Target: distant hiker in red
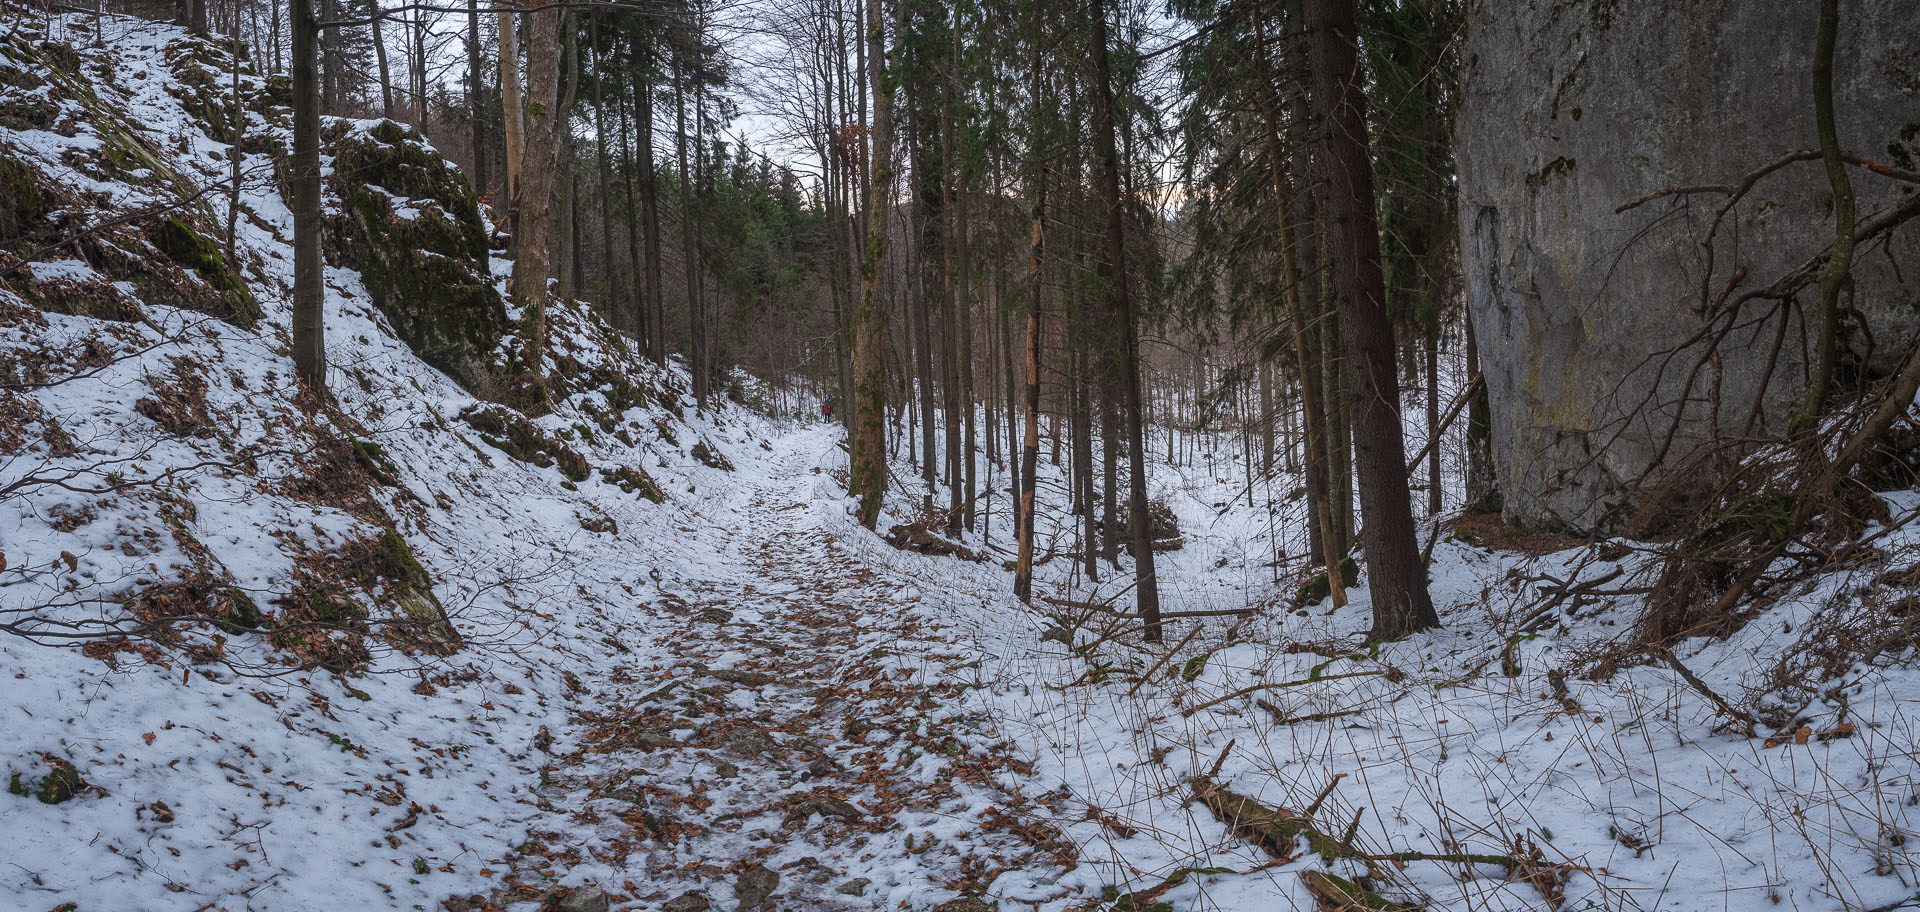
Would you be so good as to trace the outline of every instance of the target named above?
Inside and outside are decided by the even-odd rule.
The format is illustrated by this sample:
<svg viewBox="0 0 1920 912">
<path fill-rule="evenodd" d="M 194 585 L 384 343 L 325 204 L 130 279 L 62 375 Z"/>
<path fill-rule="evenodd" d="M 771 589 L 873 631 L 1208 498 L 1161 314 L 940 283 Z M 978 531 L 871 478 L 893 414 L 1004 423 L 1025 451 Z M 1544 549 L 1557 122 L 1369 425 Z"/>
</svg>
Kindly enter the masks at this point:
<svg viewBox="0 0 1920 912">
<path fill-rule="evenodd" d="M 821 405 L 821 414 L 825 420 L 831 421 L 833 417 L 833 409 L 831 400 L 824 400 Z"/>
</svg>

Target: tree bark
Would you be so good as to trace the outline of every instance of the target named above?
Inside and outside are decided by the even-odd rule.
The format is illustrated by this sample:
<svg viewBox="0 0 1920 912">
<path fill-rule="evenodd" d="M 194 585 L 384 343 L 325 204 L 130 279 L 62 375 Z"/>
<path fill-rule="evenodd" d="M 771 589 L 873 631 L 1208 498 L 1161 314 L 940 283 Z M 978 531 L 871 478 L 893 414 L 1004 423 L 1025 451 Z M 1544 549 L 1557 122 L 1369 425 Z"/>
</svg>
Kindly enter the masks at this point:
<svg viewBox="0 0 1920 912">
<path fill-rule="evenodd" d="M 515 14 L 510 7 L 502 6 L 497 16 L 498 55 L 505 143 L 505 205 L 513 247 L 517 251 L 520 245 L 518 222 L 520 191 L 524 152 L 524 112 L 521 97 L 518 51 L 518 38 Z"/>
<path fill-rule="evenodd" d="M 630 50 L 633 71 L 639 83 L 635 92 L 635 137 L 640 183 L 642 219 L 644 226 L 644 300 L 652 315 L 649 321 L 652 331 L 648 341 L 648 354 L 657 366 L 665 366 L 665 326 L 660 223 L 658 203 L 658 177 L 654 151 L 653 106 L 654 84 L 650 76 L 653 71 L 644 67 L 639 42 L 635 41 Z"/>
<path fill-rule="evenodd" d="M 292 306 L 292 352 L 297 378 L 307 392 L 325 398 L 327 369 L 324 334 L 324 290 L 321 251 L 321 177 L 319 153 L 319 119 L 321 87 L 318 61 L 319 29 L 314 0 L 291 0 L 293 115 L 293 143 L 289 192 L 294 222 L 294 284 Z"/>
<path fill-rule="evenodd" d="M 1353 0 L 1308 0 L 1306 5 L 1313 76 L 1313 101 L 1320 120 L 1319 135 L 1326 180 L 1326 212 L 1332 249 L 1345 253 L 1334 261 L 1332 276 L 1336 305 L 1342 318 L 1355 444 L 1374 620 L 1372 638 L 1387 640 L 1439 624 L 1427 588 L 1414 530 L 1393 359 L 1393 331 L 1386 311 L 1362 80 L 1358 61 Z"/>
<path fill-rule="evenodd" d="M 513 300 L 523 308 L 521 328 L 525 366 L 535 384 L 544 384 L 544 358 L 547 341 L 545 318 L 549 280 L 552 276 L 551 247 L 556 183 L 561 121 L 559 32 L 561 13 L 556 7 L 524 13 L 528 18 L 528 88 L 527 123 L 515 204 L 517 229 L 515 266 L 509 288 Z M 544 5 L 541 0 L 521 0 L 527 6 Z"/>
<path fill-rule="evenodd" d="M 389 65 L 382 24 L 383 14 L 379 0 L 368 0 L 371 36 L 373 47 L 375 52 L 382 103 L 382 115 L 389 120 L 394 119 L 394 104 Z"/>
<path fill-rule="evenodd" d="M 883 505 L 888 482 L 885 419 L 887 389 L 886 352 L 888 329 L 883 283 L 887 240 L 888 203 L 894 181 L 892 157 L 893 110 L 888 83 L 882 0 L 867 0 L 866 70 L 870 76 L 873 110 L 865 249 L 861 269 L 861 298 L 853 316 L 853 398 L 854 416 L 850 492 L 860 497 L 859 520 L 870 529 L 875 526 Z"/>
<path fill-rule="evenodd" d="M 1821 0 L 1812 73 L 1816 125 L 1822 158 L 1833 199 L 1835 223 L 1833 249 L 1820 274 L 1816 310 L 1818 329 L 1804 405 L 1799 416 L 1803 423 L 1810 423 L 1822 416 L 1834 368 L 1840 319 L 1839 292 L 1850 270 L 1854 246 L 1855 199 L 1838 140 L 1835 122 L 1832 73 L 1839 14 L 1837 0 Z"/>
<path fill-rule="evenodd" d="M 1091 11 L 1092 51 L 1095 74 L 1093 132 L 1096 160 L 1095 177 L 1101 204 L 1106 208 L 1106 231 L 1109 278 L 1106 291 L 1119 339 L 1118 358 L 1122 400 L 1130 446 L 1130 523 L 1134 550 L 1136 609 L 1144 624 L 1143 639 L 1150 643 L 1161 642 L 1161 622 L 1151 527 L 1147 507 L 1146 456 L 1138 342 L 1128 277 L 1125 226 L 1126 212 L 1122 202 L 1116 139 L 1116 118 L 1105 9 L 1101 0 L 1094 0 Z"/>
<path fill-rule="evenodd" d="M 1032 133 L 1028 153 L 1031 163 L 1031 228 L 1027 274 L 1026 343 L 1024 347 L 1024 393 L 1025 419 L 1016 480 L 1018 493 L 1016 523 L 1017 548 L 1015 594 L 1025 603 L 1031 599 L 1034 541 L 1035 482 L 1038 458 L 1040 386 L 1039 377 L 1043 263 L 1045 230 L 1045 172 L 1041 154 L 1038 118 L 1028 126 Z M 1042 102 L 1042 4 L 1033 6 L 1030 42 L 1029 93 L 1037 111 Z"/>
<path fill-rule="evenodd" d="M 471 137 L 473 160 L 473 188 L 477 196 L 486 199 L 490 191 L 487 163 L 485 130 L 483 126 L 481 97 L 484 89 L 483 65 L 478 0 L 468 0 L 467 26 L 468 58 L 468 112 L 471 123 Z"/>
</svg>

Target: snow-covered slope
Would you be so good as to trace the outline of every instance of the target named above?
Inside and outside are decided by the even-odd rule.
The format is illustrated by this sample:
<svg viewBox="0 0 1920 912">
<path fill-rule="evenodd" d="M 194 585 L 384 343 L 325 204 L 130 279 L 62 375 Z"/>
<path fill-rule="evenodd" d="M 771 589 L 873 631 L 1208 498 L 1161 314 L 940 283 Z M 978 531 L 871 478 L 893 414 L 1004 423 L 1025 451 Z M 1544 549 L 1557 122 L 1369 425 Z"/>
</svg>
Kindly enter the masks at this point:
<svg viewBox="0 0 1920 912">
<path fill-rule="evenodd" d="M 97 228 L 90 238 L 0 277 L 0 619 L 1 763 L 31 793 L 71 768 L 89 787 L 59 804 L 0 795 L 9 873 L 0 876 L 0 908 L 436 908 L 444 897 L 478 892 L 536 822 L 559 814 L 537 804 L 541 733 L 566 731 L 578 675 L 651 640 L 659 599 L 692 583 L 719 534 L 706 515 L 724 502 L 731 475 L 694 457 L 752 465 L 773 425 L 728 406 L 697 416 L 682 372 L 641 364 L 605 325 L 578 307 L 554 311 L 555 369 L 567 371 L 569 394 L 532 423 L 477 399 L 402 343 L 353 270 L 329 268 L 326 321 L 336 407 L 302 410 L 287 352 L 290 217 L 274 184 L 271 86 L 243 74 L 252 110 L 232 268 L 180 269 L 143 228 L 166 217 L 219 246 L 229 161 L 183 70 L 224 88 L 223 55 L 170 26 L 108 17 L 98 43 L 89 17 L 55 17 L 46 31 L 11 6 L 0 52 L 0 164 L 11 184 L 0 234 Z"/>
<path fill-rule="evenodd" d="M 228 253 L 226 57 L 175 28 L 115 18 L 11 16 L 0 55 L 0 573 L 0 760 L 25 794 L 0 796 L 0 907 L 27 909 L 537 909 L 547 902 L 646 910 L 757 902 L 804 909 L 1164 909 L 1325 909 L 1323 871 L 1428 909 L 1912 908 L 1920 891 L 1920 756 L 1913 646 L 1920 540 L 1907 530 L 1875 538 L 1873 558 L 1780 595 L 1726 639 L 1688 642 L 1664 663 L 1583 678 L 1635 624 L 1648 564 L 1636 544 L 1514 541 L 1465 529 L 1432 549 L 1442 630 L 1368 650 L 1365 587 L 1344 610 L 1296 602 L 1300 520 L 1288 479 L 1251 483 L 1230 436 L 1189 449 L 1209 460 L 1152 461 L 1150 487 L 1179 521 L 1184 547 L 1159 557 L 1166 610 L 1249 613 L 1174 620 L 1165 647 L 1142 647 L 1122 620 L 1072 603 L 1130 604 L 1125 567 L 1087 581 L 1072 558 L 1077 524 L 1045 496 L 1038 594 L 1031 609 L 1010 598 L 1006 491 L 984 501 L 978 563 L 893 549 L 850 518 L 837 428 L 779 422 L 727 404 L 696 413 L 681 369 L 651 367 L 581 306 L 554 308 L 553 408 L 535 419 L 475 396 L 511 357 L 510 343 L 451 351 L 409 322 L 400 280 L 336 238 L 326 311 L 335 405 L 299 402 L 288 357 L 289 216 L 274 185 L 279 86 L 242 73 L 244 186 Z M 461 197 L 357 192 L 335 174 L 335 227 L 359 210 L 420 224 Z M 1292 812 L 1279 840 L 1220 819 L 1233 795 Z M 329 135 L 427 156 L 415 136 L 373 123 L 334 122 Z M 912 469 L 899 465 L 889 525 L 921 497 Z M 1005 473 L 980 455 L 979 478 L 1003 490 Z M 1748 710 L 1761 715 L 1754 738 L 1728 730 Z M 1058 467 L 1042 464 L 1044 490 L 1067 490 Z M 464 306 L 487 312 L 495 299 L 468 287 Z M 1911 494 L 1888 498 L 1895 517 L 1920 507 Z M 481 259 L 496 283 L 511 264 Z"/>
</svg>

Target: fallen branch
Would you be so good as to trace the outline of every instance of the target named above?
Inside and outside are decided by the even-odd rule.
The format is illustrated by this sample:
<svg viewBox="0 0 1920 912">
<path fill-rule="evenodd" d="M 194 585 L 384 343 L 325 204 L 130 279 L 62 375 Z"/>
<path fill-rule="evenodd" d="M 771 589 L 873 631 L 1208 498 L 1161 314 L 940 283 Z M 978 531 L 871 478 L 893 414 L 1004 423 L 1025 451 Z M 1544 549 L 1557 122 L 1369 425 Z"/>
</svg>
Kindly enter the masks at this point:
<svg viewBox="0 0 1920 912">
<path fill-rule="evenodd" d="M 1285 682 L 1267 683 L 1249 686 L 1190 708 L 1182 710 L 1182 717 L 1190 717 L 1198 712 L 1238 698 L 1265 691 L 1285 689 L 1315 683 L 1350 678 L 1384 675 L 1386 671 L 1364 671 L 1338 674 Z"/>
</svg>

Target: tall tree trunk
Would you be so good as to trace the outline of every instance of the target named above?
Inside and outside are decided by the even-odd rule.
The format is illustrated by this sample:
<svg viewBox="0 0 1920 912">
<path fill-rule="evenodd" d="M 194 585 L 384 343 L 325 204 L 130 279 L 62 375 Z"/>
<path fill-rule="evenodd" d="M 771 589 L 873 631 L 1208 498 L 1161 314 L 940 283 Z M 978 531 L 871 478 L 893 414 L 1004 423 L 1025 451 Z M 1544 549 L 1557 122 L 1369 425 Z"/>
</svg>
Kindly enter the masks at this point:
<svg viewBox="0 0 1920 912">
<path fill-rule="evenodd" d="M 383 15 L 379 0 L 368 0 L 368 8 L 370 21 L 371 39 L 375 53 L 382 103 L 382 115 L 389 120 L 394 119 L 394 102 L 387 51 L 382 25 Z"/>
<path fill-rule="evenodd" d="M 630 128 L 637 133 L 637 128 L 625 108 L 621 108 L 620 128 L 621 154 L 625 170 L 625 178 L 622 182 L 626 200 L 628 248 L 628 255 L 634 287 L 631 291 L 633 313 L 631 317 L 643 357 L 650 357 L 654 340 L 661 328 L 649 319 L 649 303 L 645 294 L 645 260 L 642 248 L 642 214 L 635 187 L 640 178 L 640 168 L 630 135 Z M 634 90 L 637 105 L 641 92 L 640 87 L 636 83 Z"/>
<path fill-rule="evenodd" d="M 595 150 L 601 242 L 601 280 L 598 296 L 614 323 L 625 327 L 643 348 L 646 336 L 642 312 L 638 302 L 632 307 L 623 307 L 614 257 L 611 180 L 604 105 L 604 84 L 608 74 L 601 42 L 599 12 L 593 12 L 589 21 L 591 62 L 593 73 L 593 106 L 595 137 Z M 631 185 L 628 181 L 628 204 L 632 206 Z M 624 143 L 626 134 L 622 129 L 621 138 Z"/>
<path fill-rule="evenodd" d="M 1116 117 L 1105 8 L 1101 0 L 1093 0 L 1091 20 L 1093 65 L 1095 71 L 1093 132 L 1096 160 L 1095 177 L 1101 204 L 1106 208 L 1107 257 L 1110 277 L 1106 290 L 1120 341 L 1118 357 L 1122 399 L 1130 447 L 1130 524 L 1134 548 L 1136 608 L 1144 624 L 1143 639 L 1152 644 L 1162 639 L 1159 600 L 1146 491 L 1146 456 L 1138 342 L 1128 277 L 1125 231 L 1126 212 L 1121 196 L 1116 137 Z"/>
<path fill-rule="evenodd" d="M 850 492 L 860 497 L 859 518 L 868 528 L 873 528 L 883 507 L 888 481 L 885 427 L 888 327 L 883 285 L 887 237 L 888 203 L 894 181 L 892 157 L 893 110 L 888 81 L 882 0 L 867 0 L 867 52 L 873 108 L 872 144 L 867 213 L 868 226 L 861 272 L 861 299 L 853 317 L 854 421 Z"/>
<path fill-rule="evenodd" d="M 549 280 L 553 274 L 550 255 L 554 217 L 554 204 L 561 126 L 566 114 L 560 109 L 560 9 L 549 7 L 528 13 L 528 87 L 527 125 L 515 205 L 517 216 L 516 261 L 509 289 L 513 300 L 523 308 L 521 327 L 525 365 L 535 384 L 544 384 L 544 358 L 547 341 L 545 318 Z M 528 8 L 545 5 L 542 0 L 521 0 Z"/>
<path fill-rule="evenodd" d="M 685 68 L 680 51 L 676 50 L 673 64 L 676 99 L 676 149 L 680 197 L 685 296 L 688 312 L 687 362 L 698 409 L 704 410 L 706 399 L 706 378 L 698 354 L 698 340 L 703 331 L 703 319 L 699 304 L 699 257 L 695 225 L 693 176 L 689 168 L 688 134 L 686 125 L 687 99 Z"/>
<path fill-rule="evenodd" d="M 294 284 L 292 306 L 292 349 L 296 375 L 306 391 L 325 398 L 327 367 L 324 334 L 324 290 L 321 253 L 321 177 L 319 151 L 320 79 L 318 60 L 319 29 L 314 0 L 291 0 L 293 119 L 293 142 L 289 193 L 294 222 Z"/>
<path fill-rule="evenodd" d="M 324 112 L 330 114 L 339 114 L 341 106 L 343 64 L 338 46 L 339 38 L 338 27 L 324 24 L 320 32 L 320 51 L 322 58 L 322 86 Z M 341 18 L 337 0 L 321 0 L 320 12 L 323 22 L 333 22 Z M 194 0 L 201 5 L 207 0 Z"/>
<path fill-rule="evenodd" d="M 666 357 L 661 231 L 658 201 L 658 176 L 654 152 L 653 99 L 654 84 L 650 76 L 653 71 L 643 66 L 640 43 L 637 39 L 630 48 L 633 70 L 639 83 L 634 94 L 636 140 L 644 228 L 645 280 L 643 297 L 651 313 L 648 354 L 656 365 L 664 366 Z"/>
<path fill-rule="evenodd" d="M 473 159 L 473 189 L 483 200 L 490 192 L 489 172 L 487 167 L 486 138 L 482 115 L 483 106 L 481 101 L 484 91 L 483 60 L 478 0 L 468 0 L 467 27 L 468 78 L 467 97 Z"/>
<path fill-rule="evenodd" d="M 521 245 L 520 231 L 518 226 L 525 139 L 525 117 L 521 93 L 516 15 L 508 5 L 501 5 L 497 18 L 498 57 L 505 142 L 505 205 L 513 249 L 517 252 Z"/>
<path fill-rule="evenodd" d="M 1436 318 L 1425 338 L 1426 406 L 1426 422 L 1429 435 L 1433 438 L 1427 461 L 1428 477 L 1427 515 L 1431 517 L 1439 514 L 1443 508 L 1441 453 L 1443 449 L 1438 438 L 1441 433 L 1439 397 L 1439 325 Z"/>
<path fill-rule="evenodd" d="M 1439 624 L 1427 587 L 1414 530 L 1393 358 L 1393 331 L 1386 311 L 1365 107 L 1357 52 L 1353 0 L 1309 0 L 1306 4 L 1313 75 L 1312 94 L 1317 113 L 1326 182 L 1326 206 L 1332 249 L 1347 252 L 1335 260 L 1332 275 L 1337 307 L 1342 318 L 1361 499 L 1366 535 L 1369 588 L 1373 604 L 1373 639 L 1389 640 Z"/>
<path fill-rule="evenodd" d="M 1834 368 L 1840 319 L 1839 292 L 1850 270 L 1854 248 L 1855 198 L 1839 144 L 1835 122 L 1832 72 L 1839 15 L 1837 0 L 1820 0 L 1818 23 L 1812 73 L 1816 127 L 1822 158 L 1833 199 L 1835 221 L 1833 250 L 1820 272 L 1816 305 L 1817 333 L 1806 394 L 1799 418 L 1808 424 L 1822 416 Z"/>
<path fill-rule="evenodd" d="M 1285 301 L 1294 343 L 1294 356 L 1302 397 L 1307 456 L 1306 477 L 1311 553 L 1323 561 L 1328 576 L 1330 593 L 1336 608 L 1346 605 L 1346 580 L 1342 579 L 1341 558 L 1346 554 L 1334 529 L 1328 478 L 1327 433 L 1319 360 L 1309 341 L 1315 336 L 1302 302 L 1306 287 L 1300 264 L 1293 199 L 1280 128 L 1278 103 L 1267 111 L 1269 155 L 1273 162 L 1275 195 L 1281 234 L 1283 279 L 1286 287 Z M 1264 31 L 1259 34 L 1259 63 L 1263 75 L 1267 72 Z"/>
<path fill-rule="evenodd" d="M 1035 138 L 1030 142 L 1028 154 L 1032 160 L 1031 195 L 1031 235 L 1027 270 L 1028 296 L 1024 369 L 1025 423 L 1019 461 L 1017 519 L 1017 549 L 1015 593 L 1023 602 L 1030 601 L 1034 550 L 1035 500 L 1039 437 L 1042 276 L 1045 230 L 1045 172 L 1042 166 L 1038 124 L 1030 126 Z M 1037 3 L 1034 8 L 1029 90 L 1037 107 L 1041 100 L 1041 7 Z"/>
</svg>

